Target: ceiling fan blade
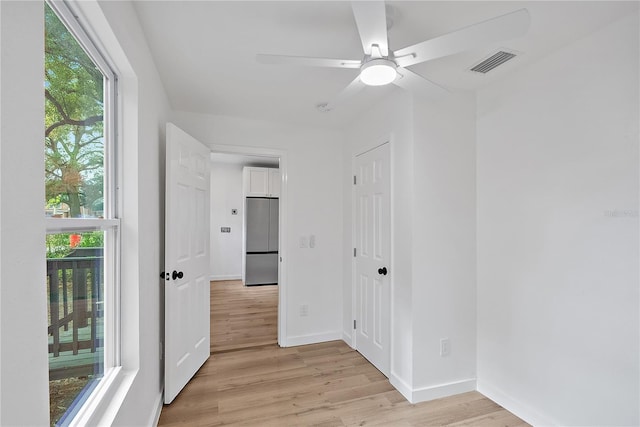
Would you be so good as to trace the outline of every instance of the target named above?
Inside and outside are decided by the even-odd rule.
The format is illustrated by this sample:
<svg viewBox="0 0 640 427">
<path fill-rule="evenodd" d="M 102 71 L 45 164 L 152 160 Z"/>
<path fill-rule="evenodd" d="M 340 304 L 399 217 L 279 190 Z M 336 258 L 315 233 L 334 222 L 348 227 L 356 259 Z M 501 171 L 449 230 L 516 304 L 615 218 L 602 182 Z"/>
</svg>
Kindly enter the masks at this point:
<svg viewBox="0 0 640 427">
<path fill-rule="evenodd" d="M 385 57 L 388 56 L 388 45 L 386 15 L 385 5 L 384 1 L 352 1 L 352 9 L 365 55 L 379 56 Z M 379 51 L 375 49 L 372 54 L 372 46 L 377 44 Z"/>
<path fill-rule="evenodd" d="M 325 104 L 318 105 L 318 109 L 322 111 L 327 112 L 332 110 L 354 95 L 362 90 L 366 85 L 362 83 L 359 76 L 358 76 L 344 89 L 331 101 Z"/>
<path fill-rule="evenodd" d="M 397 68 L 398 75 L 392 83 L 402 88 L 426 97 L 429 98 L 439 97 L 450 92 L 448 90 L 413 72 L 407 69 L 401 68 Z"/>
<path fill-rule="evenodd" d="M 274 65 L 288 65 L 309 66 L 320 67 L 343 68 L 360 68 L 361 64 L 361 60 L 348 60 L 324 58 L 306 57 L 279 55 L 261 54 L 257 54 L 256 58 L 259 63 Z"/>
<path fill-rule="evenodd" d="M 399 66 L 404 67 L 480 47 L 490 43 L 514 38 L 525 34 L 528 30 L 530 22 L 529 12 L 524 8 L 511 13 L 487 20 L 441 36 L 395 51 L 396 62 Z"/>
</svg>

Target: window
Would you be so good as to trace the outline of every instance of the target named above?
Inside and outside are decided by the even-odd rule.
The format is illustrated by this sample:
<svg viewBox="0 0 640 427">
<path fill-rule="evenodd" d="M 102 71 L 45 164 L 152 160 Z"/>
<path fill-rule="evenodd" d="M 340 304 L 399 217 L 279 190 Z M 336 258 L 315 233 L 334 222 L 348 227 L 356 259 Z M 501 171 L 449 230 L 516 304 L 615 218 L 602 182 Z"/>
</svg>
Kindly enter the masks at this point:
<svg viewBox="0 0 640 427">
<path fill-rule="evenodd" d="M 46 245 L 47 251 L 48 331 L 50 415 L 52 425 L 67 425 L 81 409 L 111 370 L 119 364 L 118 340 L 119 226 L 117 203 L 115 121 L 114 111 L 116 88 L 116 79 L 107 62 L 62 2 L 45 3 L 45 59 L 44 82 L 45 112 L 45 198 L 44 202 L 47 227 Z"/>
</svg>

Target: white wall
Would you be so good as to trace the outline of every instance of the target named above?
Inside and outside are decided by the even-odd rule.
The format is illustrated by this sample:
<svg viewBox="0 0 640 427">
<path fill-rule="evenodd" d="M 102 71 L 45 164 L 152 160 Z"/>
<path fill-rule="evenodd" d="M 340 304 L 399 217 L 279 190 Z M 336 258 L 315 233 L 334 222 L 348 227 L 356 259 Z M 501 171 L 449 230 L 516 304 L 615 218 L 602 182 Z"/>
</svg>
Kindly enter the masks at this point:
<svg viewBox="0 0 640 427">
<path fill-rule="evenodd" d="M 211 251 L 210 256 L 211 280 L 225 280 L 242 279 L 242 239 L 243 217 L 244 213 L 242 165 L 216 162 L 211 162 Z M 231 233 L 220 233 L 221 227 L 231 227 Z M 237 215 L 232 215 L 232 209 L 237 209 Z"/>
<path fill-rule="evenodd" d="M 477 131 L 478 263 L 478 366 L 479 390 L 530 422 L 540 424 L 575 425 L 639 425 L 639 365 L 638 164 L 639 67 L 638 16 L 630 16 L 552 54 L 518 74 L 479 93 Z"/>
<path fill-rule="evenodd" d="M 414 326 L 412 322 L 413 299 L 412 292 L 412 239 L 414 215 L 413 199 L 413 112 L 411 100 L 407 93 L 398 89 L 382 102 L 374 106 L 346 129 L 346 143 L 343 150 L 344 161 L 343 182 L 352 183 L 353 161 L 355 156 L 390 139 L 391 147 L 391 197 L 392 257 L 390 265 L 392 334 L 391 372 L 390 381 L 398 388 L 403 389 L 406 395 L 407 391 L 413 389 L 413 347 L 412 332 Z M 353 317 L 352 278 L 353 271 L 352 252 L 353 245 L 352 236 L 353 217 L 352 200 L 352 185 L 345 185 L 343 194 L 344 214 L 343 233 L 344 237 L 342 255 L 345 261 L 342 277 L 343 285 L 343 331 L 346 341 L 352 342 L 352 321 Z"/>
<path fill-rule="evenodd" d="M 392 258 L 391 262 L 392 310 L 392 335 L 391 382 L 411 401 L 421 401 L 475 389 L 476 372 L 475 295 L 475 97 L 467 95 L 453 95 L 437 100 L 414 99 L 399 88 L 382 102 L 374 106 L 347 129 L 347 144 L 345 148 L 345 182 L 352 174 L 351 165 L 355 155 L 378 145 L 390 136 L 391 143 L 392 217 Z M 353 263 L 346 262 L 343 273 L 344 289 L 343 324 L 345 339 L 351 343 Z M 345 208 L 343 257 L 352 260 L 352 187 L 346 185 L 343 197 Z M 448 338 L 451 343 L 451 356 L 440 357 L 440 338 Z"/>
<path fill-rule="evenodd" d="M 0 426 L 48 425 L 48 395 L 47 322 L 47 303 L 44 241 L 45 229 L 43 206 L 44 196 L 43 143 L 44 138 L 43 59 L 43 6 L 41 2 L 14 2 L 2 1 L 0 7 L 0 261 Z"/>
<path fill-rule="evenodd" d="M 129 65 L 127 70 L 123 69 L 120 82 L 123 87 L 123 170 L 124 190 L 122 233 L 123 242 L 122 257 L 122 366 L 131 378 L 131 383 L 125 395 L 119 396 L 104 414 L 103 419 L 113 419 L 113 425 L 133 426 L 151 424 L 159 414 L 163 385 L 163 366 L 160 356 L 160 344 L 163 337 L 163 281 L 159 281 L 159 272 L 164 269 L 164 158 L 165 124 L 170 110 L 165 93 L 131 2 L 104 2 L 99 4 L 108 28 L 99 29 L 114 38 L 110 42 L 119 46 Z"/>
<path fill-rule="evenodd" d="M 460 93 L 433 100 L 416 99 L 414 106 L 413 206 L 414 218 L 412 254 L 413 258 L 413 309 L 414 400 L 424 400 L 476 389 L 476 250 L 475 227 L 476 219 L 475 166 L 475 95 Z M 450 343 L 450 356 L 440 356 L 440 340 L 447 338 Z"/>
<path fill-rule="evenodd" d="M 44 239 L 42 146 L 44 117 L 42 92 L 43 48 L 43 6 L 41 2 L 0 2 L 2 57 L 0 73 L 1 106 L 0 127 L 1 136 L 0 213 L 2 236 L 0 247 L 0 337 L 0 425 L 48 425 L 48 364 L 46 348 L 46 290 L 42 285 L 44 278 Z M 161 269 L 163 224 L 162 175 L 163 155 L 163 126 L 168 104 L 130 2 L 85 2 L 73 3 L 81 22 L 98 44 L 105 47 L 118 71 L 122 93 L 118 106 L 123 116 L 120 129 L 123 165 L 122 203 L 122 368 L 107 396 L 87 419 L 87 424 L 146 425 L 153 424 L 161 406 L 162 376 L 160 357 L 160 339 L 162 331 L 160 283 L 157 276 Z"/>
<path fill-rule="evenodd" d="M 285 342 L 290 345 L 341 338 L 342 290 L 341 276 L 343 259 L 341 255 L 342 243 L 342 187 L 341 176 L 334 171 L 342 169 L 341 151 L 343 142 L 342 133 L 335 131 L 297 127 L 269 122 L 226 116 L 203 115 L 184 112 L 174 112 L 173 122 L 200 141 L 211 146 L 220 145 L 252 147 L 283 150 L 287 158 L 287 201 L 288 235 L 285 243 L 288 256 L 286 271 L 286 306 L 287 328 Z M 316 248 L 299 248 L 299 238 L 311 234 L 316 235 Z M 300 307 L 304 304 L 308 305 L 308 316 L 300 317 Z"/>
</svg>

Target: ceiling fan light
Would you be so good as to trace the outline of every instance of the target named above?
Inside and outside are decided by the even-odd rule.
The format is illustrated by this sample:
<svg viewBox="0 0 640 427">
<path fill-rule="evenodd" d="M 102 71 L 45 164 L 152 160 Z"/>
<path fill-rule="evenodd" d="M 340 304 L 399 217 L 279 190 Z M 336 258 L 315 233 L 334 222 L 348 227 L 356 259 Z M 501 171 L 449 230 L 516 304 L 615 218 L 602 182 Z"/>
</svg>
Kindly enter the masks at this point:
<svg viewBox="0 0 640 427">
<path fill-rule="evenodd" d="M 386 59 L 374 59 L 363 64 L 361 68 L 360 79 L 364 84 L 371 86 L 380 86 L 388 84 L 394 81 L 397 74 L 396 69 L 396 65 L 393 61 Z"/>
</svg>

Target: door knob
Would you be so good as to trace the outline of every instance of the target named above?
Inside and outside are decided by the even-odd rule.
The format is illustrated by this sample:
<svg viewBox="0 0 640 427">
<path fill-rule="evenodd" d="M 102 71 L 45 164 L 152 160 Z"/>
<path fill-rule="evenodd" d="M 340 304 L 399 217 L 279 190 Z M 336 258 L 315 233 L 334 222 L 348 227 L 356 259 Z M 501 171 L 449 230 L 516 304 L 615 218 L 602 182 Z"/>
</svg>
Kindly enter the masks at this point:
<svg viewBox="0 0 640 427">
<path fill-rule="evenodd" d="M 172 279 L 175 280 L 178 278 L 182 279 L 184 275 L 183 272 L 177 272 L 175 269 L 172 273 Z"/>
<path fill-rule="evenodd" d="M 378 269 L 378 274 L 383 275 L 387 275 L 387 271 L 388 272 L 386 267 L 383 267 Z"/>
</svg>

